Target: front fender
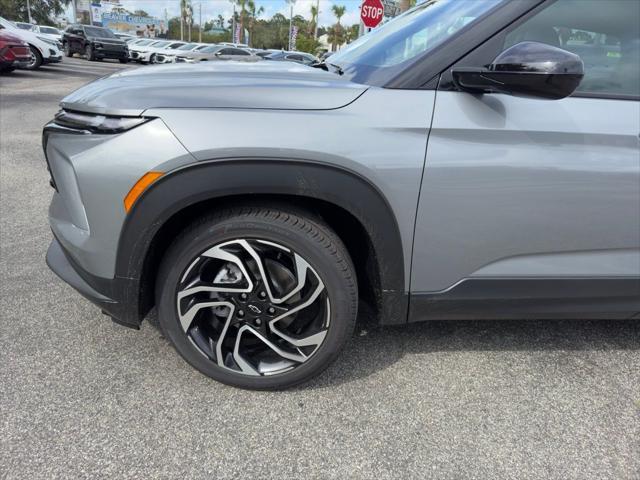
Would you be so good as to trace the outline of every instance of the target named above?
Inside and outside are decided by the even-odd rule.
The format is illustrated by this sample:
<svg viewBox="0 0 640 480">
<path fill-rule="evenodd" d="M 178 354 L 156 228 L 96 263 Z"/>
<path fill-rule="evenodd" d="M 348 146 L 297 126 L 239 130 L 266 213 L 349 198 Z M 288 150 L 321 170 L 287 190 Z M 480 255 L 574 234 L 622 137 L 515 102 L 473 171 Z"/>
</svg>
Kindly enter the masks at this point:
<svg viewBox="0 0 640 480">
<path fill-rule="evenodd" d="M 358 220 L 368 235 L 374 250 L 378 266 L 383 320 L 393 318 L 395 323 L 406 321 L 407 300 L 402 242 L 396 219 L 385 197 L 376 187 L 356 173 L 339 167 L 299 160 L 283 159 L 251 159 L 247 158 L 201 162 L 180 168 L 162 177 L 143 193 L 127 216 L 119 241 L 115 276 L 139 282 L 142 275 L 146 255 L 154 238 L 162 226 L 180 212 L 201 202 L 234 197 L 246 199 L 253 195 L 284 195 L 318 199 L 335 205 L 345 210 Z"/>
</svg>

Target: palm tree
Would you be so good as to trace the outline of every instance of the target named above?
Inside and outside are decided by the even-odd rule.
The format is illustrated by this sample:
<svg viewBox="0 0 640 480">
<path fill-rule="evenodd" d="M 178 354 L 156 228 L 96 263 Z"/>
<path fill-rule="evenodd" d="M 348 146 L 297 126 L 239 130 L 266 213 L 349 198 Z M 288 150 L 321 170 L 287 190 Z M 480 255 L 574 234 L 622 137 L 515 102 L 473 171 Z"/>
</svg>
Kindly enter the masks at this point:
<svg viewBox="0 0 640 480">
<path fill-rule="evenodd" d="M 311 5 L 310 11 L 311 15 L 311 20 L 309 26 L 309 35 L 313 34 L 315 41 L 317 38 L 317 31 L 318 11 L 318 7 L 315 5 Z"/>
<path fill-rule="evenodd" d="M 333 46 L 340 46 L 343 42 L 343 30 L 340 21 L 344 15 L 346 11 L 346 7 L 333 4 L 332 11 L 337 19 L 337 23 L 333 28 L 333 35 L 330 34 L 333 38 L 335 42 L 331 42 Z"/>
<path fill-rule="evenodd" d="M 335 5 L 332 5 L 332 10 L 337 19 L 337 24 L 340 25 L 340 21 L 346 12 L 346 7 L 337 5 L 333 4 Z"/>
<path fill-rule="evenodd" d="M 181 13 L 180 18 L 180 31 L 181 41 L 185 40 L 184 39 L 184 27 L 185 19 L 187 15 L 187 7 L 189 3 L 189 0 L 180 0 L 180 9 Z"/>
<path fill-rule="evenodd" d="M 247 4 L 249 13 L 249 29 L 250 35 L 249 42 L 253 42 L 254 25 L 256 21 L 258 16 L 264 12 L 264 6 L 260 6 L 257 10 L 256 5 L 254 0 L 248 0 Z"/>
<path fill-rule="evenodd" d="M 337 24 L 330 26 L 327 30 L 327 40 L 331 47 L 331 51 L 337 51 L 337 46 L 342 43 L 341 39 L 341 35 Z"/>
</svg>

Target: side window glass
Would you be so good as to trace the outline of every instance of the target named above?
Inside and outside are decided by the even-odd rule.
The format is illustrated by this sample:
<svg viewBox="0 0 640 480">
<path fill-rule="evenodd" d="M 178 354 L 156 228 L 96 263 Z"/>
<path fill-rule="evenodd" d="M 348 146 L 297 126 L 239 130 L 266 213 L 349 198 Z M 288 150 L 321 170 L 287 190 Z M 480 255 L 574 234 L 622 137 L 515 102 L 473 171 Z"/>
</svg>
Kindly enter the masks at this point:
<svg viewBox="0 0 640 480">
<path fill-rule="evenodd" d="M 522 41 L 535 41 L 549 44 L 578 54 L 584 62 L 585 75 L 576 92 L 580 93 L 626 95 L 640 96 L 640 2 L 625 0 L 590 1 L 578 0 L 557 0 L 547 8 L 528 19 L 507 34 L 504 47 L 506 48 Z"/>
</svg>

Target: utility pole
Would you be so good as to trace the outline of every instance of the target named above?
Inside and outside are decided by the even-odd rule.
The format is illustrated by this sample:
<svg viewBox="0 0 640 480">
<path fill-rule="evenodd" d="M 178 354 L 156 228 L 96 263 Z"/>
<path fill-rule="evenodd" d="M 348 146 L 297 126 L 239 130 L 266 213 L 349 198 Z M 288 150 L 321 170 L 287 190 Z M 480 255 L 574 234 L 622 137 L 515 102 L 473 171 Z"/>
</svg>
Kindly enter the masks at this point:
<svg viewBox="0 0 640 480">
<path fill-rule="evenodd" d="M 235 43 L 236 20 L 236 4 L 235 0 L 230 0 L 233 5 L 232 23 L 231 38 L 231 43 Z"/>
<path fill-rule="evenodd" d="M 317 16 L 315 24 L 314 37 L 314 41 L 317 41 L 318 33 L 319 18 L 320 12 L 319 5 L 319 0 L 316 0 L 316 14 Z"/>
<path fill-rule="evenodd" d="M 199 5 L 199 43 L 202 43 L 202 31 L 203 27 L 202 22 L 202 2 L 200 2 Z"/>
<path fill-rule="evenodd" d="M 31 1 L 27 0 L 27 4 L 28 18 L 28 22 L 31 24 L 33 24 L 32 16 L 31 13 L 30 2 Z"/>
<path fill-rule="evenodd" d="M 286 0 L 290 5 L 290 18 L 289 35 L 288 50 L 291 50 L 292 29 L 293 25 L 292 26 L 293 16 L 293 8 L 296 0 Z"/>
</svg>

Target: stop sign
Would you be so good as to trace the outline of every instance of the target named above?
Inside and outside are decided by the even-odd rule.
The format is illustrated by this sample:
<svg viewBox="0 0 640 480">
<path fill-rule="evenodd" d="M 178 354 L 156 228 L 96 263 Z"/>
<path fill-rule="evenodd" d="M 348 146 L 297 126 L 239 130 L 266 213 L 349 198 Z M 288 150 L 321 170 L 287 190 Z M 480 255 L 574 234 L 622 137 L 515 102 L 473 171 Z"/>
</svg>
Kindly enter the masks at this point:
<svg viewBox="0 0 640 480">
<path fill-rule="evenodd" d="M 361 7 L 361 18 L 365 26 L 369 28 L 373 28 L 377 26 L 382 20 L 384 15 L 384 8 L 382 0 L 364 0 Z"/>
</svg>

